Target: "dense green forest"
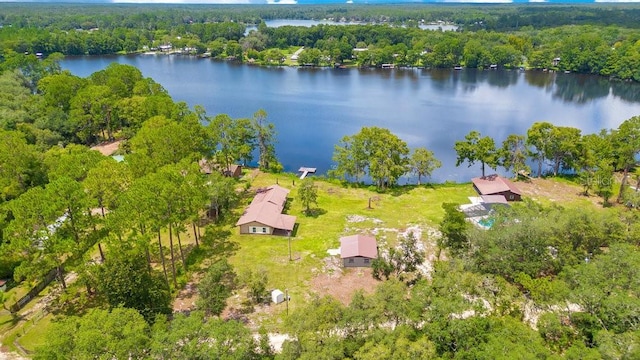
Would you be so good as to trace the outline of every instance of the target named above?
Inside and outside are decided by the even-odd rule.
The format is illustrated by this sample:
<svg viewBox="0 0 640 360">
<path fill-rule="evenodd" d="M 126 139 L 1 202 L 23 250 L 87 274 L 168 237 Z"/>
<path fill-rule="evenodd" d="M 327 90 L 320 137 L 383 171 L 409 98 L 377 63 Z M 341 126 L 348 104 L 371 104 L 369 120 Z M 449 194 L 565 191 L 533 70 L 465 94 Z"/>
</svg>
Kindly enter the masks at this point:
<svg viewBox="0 0 640 360">
<path fill-rule="evenodd" d="M 296 5 L 277 7 L 266 5 L 168 5 L 104 4 L 92 5 L 4 4 L 0 18 L 3 26 L 10 25 L 22 27 L 47 27 L 70 30 L 80 27 L 87 29 L 96 27 L 105 28 L 153 28 L 170 30 L 174 27 L 191 23 L 212 23 L 230 21 L 256 25 L 262 20 L 285 19 L 327 19 L 339 21 L 400 24 L 424 21 L 429 23 L 441 21 L 491 30 L 517 29 L 524 26 L 543 28 L 564 25 L 597 25 L 636 28 L 640 26 L 637 21 L 640 10 L 635 4 L 610 4 L 552 5 L 546 4 L 508 5 L 426 4 L 378 5 L 374 4 L 314 5 Z"/>
<path fill-rule="evenodd" d="M 162 86 L 130 66 L 114 64 L 83 79 L 59 69 L 59 53 L 37 58 L 33 48 L 4 50 L 0 88 L 0 278 L 11 278 L 7 290 L 28 289 L 52 273 L 58 280 L 49 286 L 60 288 L 48 310 L 53 314 L 45 344 L 30 355 L 43 359 L 125 358 L 304 359 L 397 359 L 430 358 L 455 359 L 632 359 L 640 357 L 640 173 L 637 162 L 640 151 L 640 115 L 627 119 L 617 128 L 584 135 L 577 129 L 538 121 L 524 134 L 512 134 L 504 139 L 492 139 L 474 131 L 450 146 L 457 150 L 457 165 L 481 164 L 483 169 L 502 167 L 512 172 L 541 174 L 548 163 L 550 179 L 569 171 L 577 175 L 567 180 L 580 185 L 585 196 L 594 193 L 602 198 L 601 206 L 569 206 L 528 200 L 493 213 L 489 231 L 472 226 L 451 202 L 437 203 L 416 199 L 423 207 L 437 208 L 436 231 L 419 239 L 411 233 L 383 252 L 372 268 L 378 283 L 373 293 L 357 292 L 346 305 L 329 296 L 308 296 L 288 315 L 248 320 L 255 309 L 269 301 L 269 277 L 259 266 L 239 273 L 228 260 L 242 248 L 229 237 L 238 214 L 250 199 L 252 184 L 214 173 L 203 175 L 199 160 L 223 167 L 256 159 L 263 172 L 281 172 L 276 150 L 276 131 L 265 111 L 257 108 L 252 118 L 234 119 L 224 114 L 207 114 L 199 105 L 174 102 Z M 359 202 L 387 194 L 397 202 L 412 190 L 446 191 L 435 185 L 398 187 L 395 180 L 407 171 L 426 179 L 440 163 L 427 148 L 409 149 L 406 143 L 386 129 L 366 127 L 335 145 L 333 178 L 318 180 L 331 186 L 321 194 L 324 201 L 358 192 Z M 448 33 L 370 25 L 365 26 L 259 29 L 268 41 L 304 35 L 309 42 L 360 41 L 397 47 L 407 34 L 433 36 L 454 41 L 473 37 L 482 46 L 516 46 L 520 35 L 483 30 Z M 52 11 L 51 18 L 16 5 L 3 13 L 2 45 L 29 42 L 42 36 L 47 23 L 60 25 L 73 17 L 81 23 L 45 33 L 100 34 L 108 26 L 90 22 L 86 31 L 74 30 L 84 22 L 102 17 Z M 564 40 L 568 28 L 590 45 L 601 36 L 637 50 L 634 30 L 596 26 L 527 30 Z M 173 313 L 170 302 L 195 277 L 198 283 L 197 312 Z M 310 221 L 322 220 L 317 190 L 310 181 L 295 190 Z M 212 40 L 241 47 L 243 28 L 228 23 L 201 24 L 211 31 L 231 31 Z M 21 322 L 20 313 L 12 306 L 20 299 L 0 291 L 5 309 L 0 314 L 0 328 Z M 89 149 L 90 145 L 121 140 L 117 154 L 125 156 L 123 162 Z M 175 37 L 173 21 L 186 13 L 161 9 L 147 26 L 164 17 L 167 34 Z M 266 327 L 288 335 L 279 354 L 271 347 Z M 422 269 L 427 257 L 422 242 L 432 240 L 438 245 L 430 272 Z M 142 14 L 94 8 L 123 21 Z M 25 26 L 6 26 L 22 8 L 27 16 Z M 242 14 L 235 6 L 218 10 L 232 21 Z M 240 298 L 242 311 L 224 313 L 233 298 Z M 508 15 L 512 7 L 494 7 L 488 13 Z M 370 189 L 359 184 L 366 175 L 374 181 Z M 204 12 L 182 24 L 204 19 L 212 15 Z M 301 237 L 312 237 L 310 226 Z M 317 266 L 318 259 L 303 260 Z"/>
<path fill-rule="evenodd" d="M 620 79 L 640 80 L 640 51 L 638 44 L 640 33 L 635 20 L 640 10 L 633 6 L 501 6 L 481 8 L 468 6 L 381 7 L 298 7 L 274 9 L 263 7 L 157 7 L 123 6 L 117 7 L 91 6 L 85 9 L 71 6 L 49 7 L 14 5 L 3 9 L 0 33 L 2 60 L 10 62 L 14 53 L 84 55 L 131 53 L 170 45 L 172 49 L 195 54 L 206 54 L 213 57 L 280 65 L 284 59 L 282 49 L 305 46 L 298 63 L 316 65 L 353 64 L 366 67 L 387 65 L 447 68 L 459 65 L 476 68 L 488 68 L 492 65 L 510 68 L 550 69 L 602 75 Z M 275 18 L 293 18 L 330 19 L 342 21 L 364 21 L 364 25 L 319 25 L 308 28 L 289 26 L 268 29 L 262 21 Z M 450 22 L 460 26 L 457 32 L 445 32 L 419 29 L 418 24 L 439 21 Z M 245 35 L 246 24 L 259 24 L 258 30 Z"/>
</svg>

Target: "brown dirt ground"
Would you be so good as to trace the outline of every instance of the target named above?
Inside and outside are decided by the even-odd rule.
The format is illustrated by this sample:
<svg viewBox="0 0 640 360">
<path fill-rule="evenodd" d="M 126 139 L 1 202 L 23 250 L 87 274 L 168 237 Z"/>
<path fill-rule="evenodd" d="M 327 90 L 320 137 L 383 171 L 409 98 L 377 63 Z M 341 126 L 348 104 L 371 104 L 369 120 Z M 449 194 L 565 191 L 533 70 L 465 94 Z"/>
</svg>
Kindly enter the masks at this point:
<svg viewBox="0 0 640 360">
<path fill-rule="evenodd" d="M 321 296 L 330 295 L 345 305 L 349 304 L 354 294 L 357 290 L 361 290 L 366 294 L 372 294 L 379 282 L 373 278 L 371 268 L 342 268 L 340 262 L 340 257 L 331 257 L 325 259 L 325 266 L 322 272 L 316 275 L 311 281 L 310 288 Z"/>
<path fill-rule="evenodd" d="M 534 178 L 529 181 L 520 181 L 514 184 L 523 192 L 523 197 L 526 197 L 536 201 L 544 199 L 556 203 L 560 203 L 581 202 L 586 200 L 591 202 L 595 205 L 602 206 L 602 198 L 594 195 L 587 197 L 582 194 L 583 190 L 581 186 L 557 181 L 539 178 Z"/>
<path fill-rule="evenodd" d="M 104 155 L 106 156 L 110 156 L 115 153 L 118 149 L 121 142 L 121 140 L 120 140 L 108 143 L 102 143 L 102 144 L 91 147 L 92 150 L 94 150 L 98 151 Z"/>
<path fill-rule="evenodd" d="M 180 291 L 178 295 L 175 299 L 173 303 L 173 312 L 191 311 L 196 309 L 195 302 L 197 298 L 197 288 L 195 282 L 191 281 L 192 282 L 187 283 L 184 288 Z"/>
<path fill-rule="evenodd" d="M 352 268 L 346 269 L 341 267 L 339 257 L 329 257 L 324 259 L 325 263 L 323 270 L 316 275 L 310 282 L 310 290 L 316 293 L 320 296 L 330 295 L 345 305 L 349 304 L 354 294 L 357 290 L 361 290 L 366 294 L 372 294 L 380 281 L 373 279 L 371 268 Z M 196 281 L 192 280 L 179 293 L 173 303 L 173 312 L 191 311 L 196 309 L 195 302 L 197 298 L 197 290 Z M 222 314 L 223 319 L 230 315 L 230 309 L 240 307 L 236 298 L 230 300 L 228 306 Z M 259 306 L 255 308 L 257 313 L 269 313 L 273 311 L 272 307 L 267 306 L 263 308 Z"/>
</svg>

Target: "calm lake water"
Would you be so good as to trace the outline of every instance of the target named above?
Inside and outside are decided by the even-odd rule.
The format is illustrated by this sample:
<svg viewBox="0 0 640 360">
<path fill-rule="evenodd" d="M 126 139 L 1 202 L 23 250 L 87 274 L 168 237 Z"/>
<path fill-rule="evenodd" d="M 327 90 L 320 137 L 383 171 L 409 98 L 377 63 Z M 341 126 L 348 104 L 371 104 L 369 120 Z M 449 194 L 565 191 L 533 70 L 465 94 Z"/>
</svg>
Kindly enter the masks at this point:
<svg viewBox="0 0 640 360">
<path fill-rule="evenodd" d="M 258 109 L 264 109 L 276 127 L 278 134 L 277 155 L 287 171 L 296 171 L 300 166 L 317 167 L 322 174 L 331 168 L 334 145 L 345 135 L 353 135 L 366 125 L 388 128 L 412 147 L 424 147 L 433 150 L 444 166 L 435 172 L 432 180 L 438 182 L 449 180 L 462 182 L 480 174 L 479 165 L 455 167 L 456 155 L 452 145 L 473 129 L 490 136 L 499 144 L 511 133 L 524 134 L 535 121 L 549 121 L 556 125 L 577 127 L 584 133 L 594 133 L 603 128 L 615 128 L 626 119 L 640 114 L 640 84 L 627 82 L 612 82 L 600 77 L 558 73 L 486 70 L 358 69 L 318 69 L 287 67 L 268 68 L 175 55 L 140 55 L 136 56 L 75 57 L 62 60 L 62 67 L 83 78 L 115 62 L 137 66 L 146 77 L 150 77 L 164 86 L 176 101 L 185 101 L 189 106 L 202 105 L 210 116 L 225 113 L 235 118 L 250 117 Z"/>
<path fill-rule="evenodd" d="M 264 24 L 268 27 L 295 26 L 311 27 L 322 24 L 331 25 L 359 25 L 364 23 L 342 22 L 338 22 L 326 20 L 306 20 L 284 19 L 276 19 L 274 20 L 266 20 Z M 454 31 L 458 29 L 457 25 L 447 24 L 420 24 L 418 27 L 424 30 L 431 30 Z M 252 30 L 257 30 L 257 26 L 248 26 L 244 34 L 247 34 Z"/>
</svg>

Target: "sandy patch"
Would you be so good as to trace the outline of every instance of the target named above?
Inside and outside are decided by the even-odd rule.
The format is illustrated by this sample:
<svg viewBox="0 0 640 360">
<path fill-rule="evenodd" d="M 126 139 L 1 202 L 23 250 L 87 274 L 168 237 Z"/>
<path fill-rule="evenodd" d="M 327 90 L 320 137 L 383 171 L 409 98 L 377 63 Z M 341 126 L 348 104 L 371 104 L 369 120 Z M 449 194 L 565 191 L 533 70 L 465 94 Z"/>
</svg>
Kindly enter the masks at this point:
<svg viewBox="0 0 640 360">
<path fill-rule="evenodd" d="M 357 215 L 353 214 L 355 215 L 347 215 L 346 219 L 348 223 L 358 223 L 366 221 L 371 221 L 376 224 L 381 224 L 383 221 L 379 219 L 375 218 L 366 217 L 361 215 Z"/>
<path fill-rule="evenodd" d="M 325 264 L 323 268 L 311 281 L 310 287 L 312 291 L 321 296 L 330 295 L 345 305 L 349 305 L 354 293 L 358 290 L 362 290 L 365 294 L 369 294 L 373 293 L 379 282 L 373 278 L 371 268 L 343 268 L 340 258 L 336 257 L 329 257 L 324 259 Z"/>
<path fill-rule="evenodd" d="M 123 141 L 120 140 L 108 143 L 104 143 L 91 147 L 92 150 L 94 150 L 98 151 L 104 155 L 106 156 L 110 156 L 114 154 L 118 149 L 120 144 Z"/>
<path fill-rule="evenodd" d="M 0 349 L 0 360 L 25 360 L 28 358 L 23 357 L 20 355 L 14 352 L 4 352 L 5 349 Z"/>
<path fill-rule="evenodd" d="M 197 288 L 194 282 L 188 282 L 185 286 L 179 293 L 175 299 L 172 307 L 174 312 L 182 312 L 191 311 L 196 309 L 196 304 L 195 304 L 197 297 Z"/>
<path fill-rule="evenodd" d="M 527 182 L 521 181 L 514 183 L 523 193 L 523 197 L 527 197 L 535 201 L 546 198 L 550 201 L 560 203 L 587 200 L 591 202 L 595 205 L 602 205 L 602 198 L 595 195 L 587 197 L 583 195 L 583 188 L 580 186 L 557 181 L 551 179 L 533 178 L 532 180 Z"/>
</svg>

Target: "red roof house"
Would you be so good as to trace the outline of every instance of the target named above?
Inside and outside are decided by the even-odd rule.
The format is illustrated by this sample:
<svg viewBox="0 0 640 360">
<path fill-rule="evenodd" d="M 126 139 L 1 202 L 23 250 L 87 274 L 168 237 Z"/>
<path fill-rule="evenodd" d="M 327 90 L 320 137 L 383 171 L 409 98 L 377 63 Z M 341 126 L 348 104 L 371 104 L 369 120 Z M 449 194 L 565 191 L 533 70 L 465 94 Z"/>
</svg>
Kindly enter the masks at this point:
<svg viewBox="0 0 640 360">
<path fill-rule="evenodd" d="M 375 237 L 364 235 L 353 235 L 340 238 L 341 247 L 340 248 L 341 257 L 343 260 L 343 267 L 367 267 L 371 266 L 371 260 L 378 258 L 378 251 Z"/>
<path fill-rule="evenodd" d="M 474 188 L 481 196 L 488 195 L 502 195 L 508 201 L 520 201 L 522 193 L 511 181 L 498 175 L 494 174 L 489 176 L 473 178 L 472 181 Z"/>
<path fill-rule="evenodd" d="M 294 228 L 297 217 L 284 214 L 282 214 L 286 203 L 289 190 L 276 185 L 273 185 L 267 188 L 258 190 L 254 198 L 236 224 L 240 229 L 240 234 L 288 235 Z"/>
</svg>

